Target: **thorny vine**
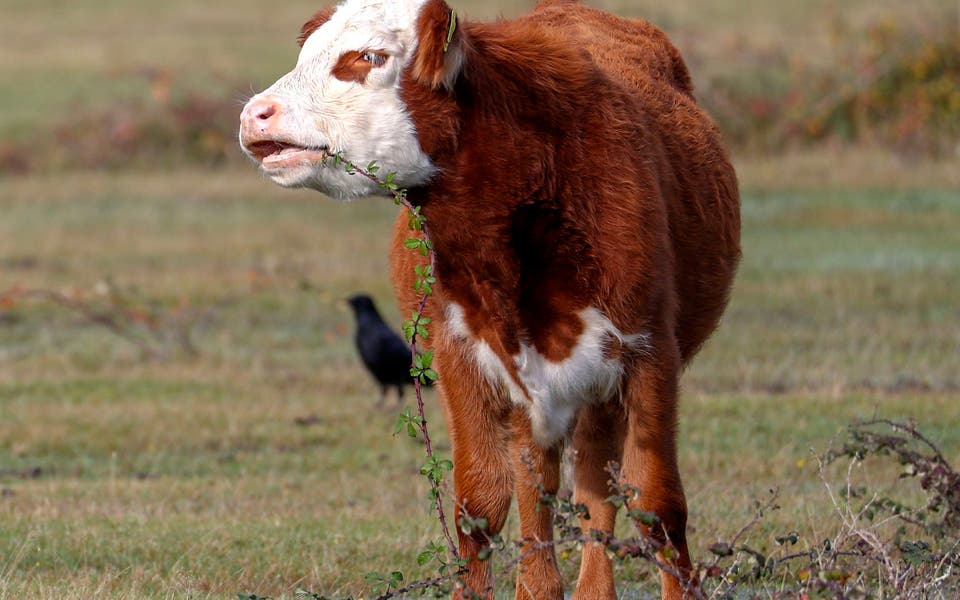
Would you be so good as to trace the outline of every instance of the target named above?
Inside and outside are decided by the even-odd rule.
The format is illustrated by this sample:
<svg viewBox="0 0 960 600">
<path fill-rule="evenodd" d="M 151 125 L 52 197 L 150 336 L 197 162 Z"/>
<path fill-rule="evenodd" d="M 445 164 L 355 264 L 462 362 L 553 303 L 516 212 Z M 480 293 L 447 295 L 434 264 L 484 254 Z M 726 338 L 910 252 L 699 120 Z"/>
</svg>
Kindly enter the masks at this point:
<svg viewBox="0 0 960 600">
<path fill-rule="evenodd" d="M 325 153 L 323 160 L 324 165 L 331 161 L 335 167 L 342 167 L 348 174 L 363 176 L 391 195 L 396 205 L 404 207 L 408 213 L 408 226 L 415 236 L 405 239 L 404 246 L 428 258 L 429 265 L 416 265 L 414 288 L 421 296 L 410 320 L 406 321 L 402 328 L 411 350 L 411 371 L 417 403 L 417 415 L 412 415 L 408 410 L 398 418 L 396 433 L 406 429 L 410 437 L 416 437 L 417 430 L 422 434 L 425 448 L 426 462 L 421 469 L 421 474 L 426 476 L 431 485 L 430 496 L 434 503 L 450 555 L 454 557 L 454 562 L 462 567 L 456 545 L 450 532 L 443 504 L 440 487 L 444 472 L 452 470 L 452 461 L 438 459 L 434 453 L 428 427 L 422 391 L 423 384 L 437 380 L 437 372 L 432 368 L 433 352 L 428 350 L 419 351 L 418 340 L 428 338 L 430 320 L 424 313 L 428 300 L 433 295 L 433 286 L 436 282 L 435 273 L 436 257 L 425 218 L 421 213 L 421 208 L 412 204 L 407 197 L 406 191 L 394 181 L 396 174 L 390 171 L 382 181 L 377 175 L 380 166 L 371 161 L 364 169 L 338 154 Z M 439 553 L 435 550 L 433 554 L 439 558 Z"/>
</svg>

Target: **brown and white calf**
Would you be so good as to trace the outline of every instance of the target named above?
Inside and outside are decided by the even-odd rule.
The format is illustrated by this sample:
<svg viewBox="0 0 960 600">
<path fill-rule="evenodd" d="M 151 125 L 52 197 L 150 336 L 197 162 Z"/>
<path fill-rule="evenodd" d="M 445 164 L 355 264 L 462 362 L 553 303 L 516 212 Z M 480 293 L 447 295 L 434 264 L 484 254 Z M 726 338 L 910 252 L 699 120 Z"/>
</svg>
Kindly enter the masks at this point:
<svg viewBox="0 0 960 600">
<path fill-rule="evenodd" d="M 625 481 L 641 490 L 633 506 L 656 513 L 662 521 L 648 533 L 675 546 L 668 560 L 685 579 L 691 566 L 685 535 L 687 510 L 677 463 L 677 391 L 679 374 L 716 326 L 726 304 L 739 257 L 739 203 L 736 177 L 713 122 L 695 105 L 689 74 L 678 51 L 657 28 L 643 21 L 622 19 L 567 0 L 542 0 L 528 16 L 489 23 L 459 21 L 444 0 L 348 0 L 316 14 L 302 29 L 300 57 L 294 69 L 248 103 L 241 116 L 241 145 L 277 184 L 311 188 L 342 199 L 381 192 L 375 184 L 320 161 L 325 152 L 339 152 L 359 165 L 375 160 L 421 206 L 436 248 L 438 285 L 429 307 L 441 391 L 453 446 L 456 512 L 488 520 L 490 533 L 502 528 L 515 491 L 523 536 L 533 541 L 552 538 L 551 514 L 538 508 L 540 488 L 552 493 L 559 487 L 561 446 L 572 447 L 574 498 L 589 508 L 582 527 L 612 532 L 617 510 L 610 502 L 608 462 L 619 461 Z M 518 574 L 517 598 L 562 599 L 563 587 L 552 548 L 529 553 Z M 575 598 L 616 598 L 610 561 L 601 545 L 585 546 Z M 408 234 L 406 216 L 397 216 L 392 257 L 393 279 L 401 304 L 409 311 L 416 301 L 411 278 L 417 256 L 401 245 Z M 489 563 L 476 560 L 485 538 L 458 531 L 460 552 L 470 560 L 465 582 L 472 591 L 491 596 Z M 663 572 L 663 596 L 681 597 L 687 583 Z"/>
</svg>

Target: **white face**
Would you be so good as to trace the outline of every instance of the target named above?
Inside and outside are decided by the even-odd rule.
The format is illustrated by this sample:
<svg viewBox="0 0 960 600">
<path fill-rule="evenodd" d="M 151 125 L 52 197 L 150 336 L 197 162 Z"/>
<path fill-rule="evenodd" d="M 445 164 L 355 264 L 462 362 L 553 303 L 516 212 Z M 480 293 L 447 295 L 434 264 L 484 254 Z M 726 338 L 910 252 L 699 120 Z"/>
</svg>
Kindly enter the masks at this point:
<svg viewBox="0 0 960 600">
<path fill-rule="evenodd" d="M 376 184 L 359 175 L 350 175 L 331 161 L 326 166 L 321 162 L 324 152 L 337 153 L 361 167 L 375 160 L 383 173 L 395 172 L 398 185 L 408 187 L 424 183 L 434 174 L 435 168 L 421 148 L 413 125 L 400 95 L 400 78 L 416 47 L 416 22 L 419 10 L 426 0 L 344 0 L 328 21 L 306 38 L 294 69 L 248 102 L 241 117 L 240 142 L 245 152 L 259 162 L 274 182 L 287 187 L 309 187 L 338 198 L 348 198 L 381 192 Z"/>
</svg>

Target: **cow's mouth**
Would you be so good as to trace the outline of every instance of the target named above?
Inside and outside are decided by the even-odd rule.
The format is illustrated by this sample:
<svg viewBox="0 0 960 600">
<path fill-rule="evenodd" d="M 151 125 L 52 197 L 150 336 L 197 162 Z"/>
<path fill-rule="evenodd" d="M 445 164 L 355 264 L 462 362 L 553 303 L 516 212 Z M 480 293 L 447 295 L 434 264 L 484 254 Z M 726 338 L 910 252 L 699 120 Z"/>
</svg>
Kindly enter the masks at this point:
<svg viewBox="0 0 960 600">
<path fill-rule="evenodd" d="M 261 163 L 264 169 L 273 170 L 281 168 L 314 164 L 323 160 L 329 155 L 329 147 L 325 146 L 313 147 L 307 147 L 280 141 L 266 140 L 251 143 L 245 149 Z"/>
</svg>

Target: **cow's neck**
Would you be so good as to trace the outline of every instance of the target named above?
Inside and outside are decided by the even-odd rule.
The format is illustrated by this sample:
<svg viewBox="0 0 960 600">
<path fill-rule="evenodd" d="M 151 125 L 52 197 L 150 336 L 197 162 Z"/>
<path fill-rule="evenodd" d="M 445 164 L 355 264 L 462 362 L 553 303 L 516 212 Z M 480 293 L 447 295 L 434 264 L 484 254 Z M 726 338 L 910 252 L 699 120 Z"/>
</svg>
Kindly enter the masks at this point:
<svg viewBox="0 0 960 600">
<path fill-rule="evenodd" d="M 470 49 L 453 92 L 412 87 L 410 80 L 403 83 L 405 97 L 422 146 L 438 167 L 438 174 L 427 187 L 411 191 L 411 200 L 422 206 L 437 251 L 437 274 L 446 295 L 464 308 L 466 321 L 482 338 L 488 334 L 502 341 L 505 352 L 515 353 L 520 336 L 550 355 L 551 337 L 558 329 L 574 334 L 580 329 L 578 313 L 595 303 L 597 271 L 592 245 L 597 233 L 589 230 L 590 216 L 578 213 L 587 204 L 554 186 L 588 181 L 582 161 L 564 160 L 578 149 L 565 146 L 584 137 L 578 129 L 586 124 L 569 120 L 569 114 L 584 113 L 603 77 L 593 65 L 574 49 L 550 45 L 494 24 L 467 24 Z"/>
</svg>

